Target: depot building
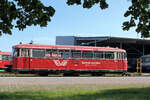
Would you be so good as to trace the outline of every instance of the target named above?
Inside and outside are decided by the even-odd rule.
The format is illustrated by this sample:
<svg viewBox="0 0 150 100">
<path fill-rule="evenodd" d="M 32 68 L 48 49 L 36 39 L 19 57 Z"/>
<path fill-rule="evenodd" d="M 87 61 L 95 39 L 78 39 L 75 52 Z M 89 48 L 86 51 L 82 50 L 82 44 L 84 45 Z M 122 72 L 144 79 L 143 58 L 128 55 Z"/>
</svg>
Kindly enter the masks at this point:
<svg viewBox="0 0 150 100">
<path fill-rule="evenodd" d="M 56 36 L 56 45 L 68 45 L 83 46 L 87 46 L 104 47 L 108 47 L 121 48 L 126 50 L 128 59 L 128 66 L 129 70 L 134 71 L 136 70 L 136 64 L 137 58 L 138 58 L 144 55 L 149 54 L 150 54 L 150 39 L 146 39 L 132 38 L 115 37 L 106 36 L 100 37 L 87 37 L 71 36 Z"/>
</svg>

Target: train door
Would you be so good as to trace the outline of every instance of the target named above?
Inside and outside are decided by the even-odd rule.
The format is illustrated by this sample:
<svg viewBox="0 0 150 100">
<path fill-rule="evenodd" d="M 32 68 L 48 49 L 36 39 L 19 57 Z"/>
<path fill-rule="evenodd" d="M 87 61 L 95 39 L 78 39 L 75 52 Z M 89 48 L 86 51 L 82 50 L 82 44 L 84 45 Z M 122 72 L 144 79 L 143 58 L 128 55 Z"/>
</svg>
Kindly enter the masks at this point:
<svg viewBox="0 0 150 100">
<path fill-rule="evenodd" d="M 21 62 L 20 62 L 23 69 L 24 70 L 29 70 L 30 62 L 30 50 L 28 49 L 21 49 L 21 60 L 20 58 Z"/>
<path fill-rule="evenodd" d="M 15 61 L 12 62 L 17 62 L 14 64 L 15 67 L 14 68 L 16 67 L 17 69 L 23 69 L 23 59 L 21 55 L 22 49 L 16 49 L 16 51 L 17 53 L 15 54 L 16 59 L 12 59 L 15 60 Z M 16 65 L 16 66 L 15 65 Z"/>
<path fill-rule="evenodd" d="M 120 60 L 120 66 L 121 70 L 124 70 L 124 53 L 122 52 L 120 52 L 120 57 L 121 55 Z"/>
<path fill-rule="evenodd" d="M 13 55 L 12 60 L 13 67 L 11 68 L 16 69 L 20 69 L 21 68 L 20 59 L 20 49 L 16 48 L 13 49 L 12 57 Z"/>
<path fill-rule="evenodd" d="M 119 53 L 115 52 L 115 60 L 114 61 L 115 65 L 115 69 L 116 71 L 119 67 L 118 54 Z"/>
<path fill-rule="evenodd" d="M 117 57 L 116 62 L 117 68 L 116 66 L 117 70 L 123 70 L 124 68 L 124 67 L 123 63 L 124 65 L 123 60 L 123 53 L 119 52 L 116 53 Z"/>
</svg>

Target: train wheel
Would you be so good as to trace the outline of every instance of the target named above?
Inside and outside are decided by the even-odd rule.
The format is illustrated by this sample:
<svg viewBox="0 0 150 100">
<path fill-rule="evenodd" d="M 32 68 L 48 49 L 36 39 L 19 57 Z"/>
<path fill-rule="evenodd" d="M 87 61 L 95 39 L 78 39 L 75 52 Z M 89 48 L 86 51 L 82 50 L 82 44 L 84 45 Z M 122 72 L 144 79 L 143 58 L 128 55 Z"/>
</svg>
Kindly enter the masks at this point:
<svg viewBox="0 0 150 100">
<path fill-rule="evenodd" d="M 12 65 L 5 65 L 6 69 L 4 70 L 7 72 L 12 72 Z"/>
<path fill-rule="evenodd" d="M 29 72 L 23 71 L 19 71 L 19 74 L 27 74 Z"/>
<path fill-rule="evenodd" d="M 80 74 L 78 73 L 64 73 L 63 76 L 80 76 Z"/>
<path fill-rule="evenodd" d="M 69 73 L 63 73 L 63 76 L 69 76 Z"/>
<path fill-rule="evenodd" d="M 80 74 L 78 73 L 74 73 L 71 75 L 76 76 L 80 76 Z"/>
<path fill-rule="evenodd" d="M 90 75 L 95 76 L 104 76 L 104 73 L 93 73 Z"/>
<path fill-rule="evenodd" d="M 48 76 L 48 72 L 39 72 L 38 75 L 41 76 Z"/>
</svg>

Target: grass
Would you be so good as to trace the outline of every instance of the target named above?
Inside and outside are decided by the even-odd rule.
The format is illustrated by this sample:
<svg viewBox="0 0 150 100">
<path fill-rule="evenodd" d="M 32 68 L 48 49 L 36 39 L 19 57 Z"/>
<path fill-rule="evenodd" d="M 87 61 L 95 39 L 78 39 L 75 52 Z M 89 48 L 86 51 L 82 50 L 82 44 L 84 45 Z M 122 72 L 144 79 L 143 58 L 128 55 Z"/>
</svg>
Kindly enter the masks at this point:
<svg viewBox="0 0 150 100">
<path fill-rule="evenodd" d="M 24 86 L 19 86 L 21 87 L 15 86 L 16 87 L 10 86 L 8 90 L 2 91 L 0 93 L 0 100 L 150 100 L 150 94 L 149 96 L 150 90 L 150 85 L 148 84 L 131 84 L 129 85 L 89 85 L 55 85 L 43 87 L 41 86 L 34 86 L 30 85 L 26 87 Z M 3 87 L 4 86 L 0 86 L 0 91 Z M 17 91 L 12 91 L 13 89 Z"/>
<path fill-rule="evenodd" d="M 33 77 L 37 75 L 34 74 L 21 74 L 9 73 L 0 73 L 0 77 Z"/>
</svg>

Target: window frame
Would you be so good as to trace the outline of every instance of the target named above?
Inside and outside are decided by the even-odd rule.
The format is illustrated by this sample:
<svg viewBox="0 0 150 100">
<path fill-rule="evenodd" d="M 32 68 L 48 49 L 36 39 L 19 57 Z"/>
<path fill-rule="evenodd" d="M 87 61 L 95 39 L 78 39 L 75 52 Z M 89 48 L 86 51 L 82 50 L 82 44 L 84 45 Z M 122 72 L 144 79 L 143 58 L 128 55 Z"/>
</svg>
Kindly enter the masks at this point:
<svg viewBox="0 0 150 100">
<path fill-rule="evenodd" d="M 105 52 L 105 60 L 115 60 L 115 53 L 113 52 Z M 111 59 L 111 57 L 112 57 L 112 58 Z"/>
<path fill-rule="evenodd" d="M 94 58 L 92 59 L 100 60 L 104 60 L 105 58 L 104 52 L 102 51 L 94 51 Z M 99 56 L 96 57 L 96 54 L 101 56 L 97 57 Z"/>
<path fill-rule="evenodd" d="M 70 55 L 71 59 L 82 59 L 82 51 L 78 50 L 72 50 L 70 51 L 71 57 Z M 79 53 L 80 57 L 73 57 L 74 52 L 75 53 Z"/>
<path fill-rule="evenodd" d="M 21 57 L 21 53 L 19 52 L 21 52 L 21 48 L 14 48 L 13 50 L 12 57 Z M 16 53 L 18 54 L 15 54 Z"/>
<path fill-rule="evenodd" d="M 81 58 L 84 59 L 94 59 L 94 55 L 93 51 L 82 51 L 81 54 Z M 89 53 L 87 54 L 92 54 L 92 56 L 85 55 L 85 56 L 84 58 L 84 52 L 85 54 Z"/>
<path fill-rule="evenodd" d="M 71 53 L 70 53 L 70 50 L 58 50 L 58 55 L 61 55 L 60 59 L 70 59 L 71 58 Z M 66 56 L 67 54 L 68 56 Z M 65 57 L 66 56 L 66 57 Z"/>
<path fill-rule="evenodd" d="M 11 55 L 1 55 L 2 59 L 0 60 L 5 61 L 10 61 L 11 59 Z"/>
<path fill-rule="evenodd" d="M 32 49 L 32 58 L 45 58 L 45 49 Z M 44 55 L 43 53 L 44 56 L 34 56 L 34 52 L 35 50 L 39 51 L 43 51 Z M 38 52 L 38 54 L 39 54 L 39 53 Z"/>
<path fill-rule="evenodd" d="M 125 52 L 117 52 L 117 59 L 126 60 L 127 60 L 127 53 Z"/>
</svg>

